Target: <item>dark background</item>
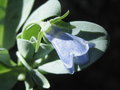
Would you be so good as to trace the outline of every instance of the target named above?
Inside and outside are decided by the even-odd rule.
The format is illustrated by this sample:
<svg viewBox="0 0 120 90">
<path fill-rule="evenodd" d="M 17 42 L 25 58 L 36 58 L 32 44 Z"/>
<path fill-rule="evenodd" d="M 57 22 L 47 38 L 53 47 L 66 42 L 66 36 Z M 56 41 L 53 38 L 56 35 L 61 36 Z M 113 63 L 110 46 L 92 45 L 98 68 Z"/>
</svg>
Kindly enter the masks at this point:
<svg viewBox="0 0 120 90">
<path fill-rule="evenodd" d="M 53 75 L 51 74 L 46 76 L 50 82 L 51 86 L 52 87 L 48 90 L 120 90 L 120 58 L 119 60 L 120 54 L 120 47 L 119 49 L 120 43 L 120 5 L 119 0 L 59 0 L 61 3 L 62 7 L 62 11 L 63 15 L 67 10 L 70 10 L 70 14 L 67 18 L 66 21 L 88 21 L 96 23 L 104 27 L 107 31 L 110 36 L 110 43 L 109 47 L 104 55 L 96 62 L 86 69 L 80 72 L 78 72 L 73 75 Z M 33 10 L 46 1 L 47 0 L 36 0 L 35 4 L 33 8 L 35 8 Z M 15 85 L 19 87 L 20 84 Z M 15 89 L 18 90 L 20 90 L 19 89 Z M 22 88 L 20 89 L 21 90 L 22 90 Z"/>
</svg>

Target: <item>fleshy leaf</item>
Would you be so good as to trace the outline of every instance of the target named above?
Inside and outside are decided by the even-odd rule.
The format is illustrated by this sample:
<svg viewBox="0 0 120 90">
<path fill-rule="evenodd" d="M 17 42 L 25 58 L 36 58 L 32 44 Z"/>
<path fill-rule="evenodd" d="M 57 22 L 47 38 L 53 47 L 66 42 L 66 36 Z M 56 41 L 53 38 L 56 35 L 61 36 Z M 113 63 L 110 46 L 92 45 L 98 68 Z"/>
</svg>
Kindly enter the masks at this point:
<svg viewBox="0 0 120 90">
<path fill-rule="evenodd" d="M 39 87 L 48 88 L 50 88 L 50 85 L 48 81 L 45 76 L 41 74 L 38 70 L 35 70 L 31 71 L 31 74 L 34 80 Z"/>
<path fill-rule="evenodd" d="M 48 81 L 45 76 L 41 74 L 38 70 L 32 69 L 32 68 L 21 55 L 18 51 L 17 54 L 17 55 L 19 59 L 29 72 L 35 82 L 39 87 L 48 88 L 50 87 L 50 85 Z"/>
<path fill-rule="evenodd" d="M 11 90 L 14 85 L 16 84 L 17 80 L 18 73 L 15 71 L 11 71 L 4 73 L 0 74 L 0 89 L 3 90 Z"/>
<path fill-rule="evenodd" d="M 62 20 L 68 16 L 69 14 L 69 10 L 63 15 L 50 20 L 50 23 L 53 24 Z"/>
<path fill-rule="evenodd" d="M 32 90 L 34 89 L 30 87 L 29 83 L 25 81 L 25 86 L 26 90 Z"/>
<path fill-rule="evenodd" d="M 70 23 L 75 26 L 76 26 L 76 28 L 72 30 L 72 34 L 80 37 L 84 39 L 89 41 L 90 42 L 95 44 L 95 48 L 90 48 L 89 53 L 88 51 L 89 59 L 89 63 L 85 65 L 79 67 L 82 69 L 87 67 L 93 63 L 101 57 L 106 50 L 108 45 L 108 41 L 109 42 L 107 33 L 104 28 L 99 25 L 97 25 L 97 24 L 85 21 L 74 21 Z"/>
<path fill-rule="evenodd" d="M 21 39 L 17 39 L 18 50 L 25 59 L 26 57 L 26 59 L 30 64 L 31 62 L 31 61 L 33 57 L 35 50 L 35 49 L 31 42 L 27 40 Z"/>
<path fill-rule="evenodd" d="M 24 21 L 25 21 L 31 10 L 34 0 L 16 0 L 18 1 L 10 0 L 0 0 L 0 11 L 2 14 L 0 16 L 0 47 L 9 49 L 13 46 L 15 42 L 16 30 L 18 30 L 22 25 Z"/>
<path fill-rule="evenodd" d="M 61 6 L 58 0 L 49 0 L 44 4 L 42 5 L 31 14 L 26 23 L 25 26 L 31 23 L 34 23 L 39 22 L 47 18 L 54 16 L 59 16 L 61 13 Z"/>
<path fill-rule="evenodd" d="M 10 68 L 6 67 L 0 63 L 0 74 L 5 73 L 11 71 L 11 69 Z"/>
<path fill-rule="evenodd" d="M 57 74 L 69 74 L 69 72 L 65 67 L 63 63 L 62 64 L 61 60 L 55 60 L 55 61 L 45 64 L 42 65 L 38 67 L 39 72 L 40 71 L 43 71 L 48 73 Z"/>
<path fill-rule="evenodd" d="M 35 52 L 37 52 L 40 46 L 41 41 L 44 34 L 42 33 L 44 32 L 39 32 L 38 35 L 37 41 L 36 45 Z"/>
<path fill-rule="evenodd" d="M 6 22 L 4 22 L 6 14 L 6 11 L 8 0 L 0 0 L 0 48 L 3 48 L 4 46 L 4 36 L 5 38 L 4 31 L 4 27 L 5 29 L 4 24 Z"/>
<path fill-rule="evenodd" d="M 16 30 L 18 31 L 25 21 L 29 15 L 32 9 L 32 7 L 34 3 L 35 0 L 28 0 L 30 1 L 26 0 L 23 0 L 23 4 L 21 14 L 21 18 L 19 22 L 19 24 Z"/>
<path fill-rule="evenodd" d="M 37 40 L 38 34 L 40 31 L 40 26 L 37 24 L 31 24 L 29 25 L 23 30 L 21 38 L 28 40 L 30 40 L 33 35 Z"/>
<path fill-rule="evenodd" d="M 2 63 L 6 65 L 11 66 L 11 62 L 10 59 L 11 61 L 9 54 L 9 53 L 6 49 L 2 48 L 0 48 L 0 63 Z"/>
<path fill-rule="evenodd" d="M 37 59 L 45 57 L 45 55 L 49 54 L 53 49 L 53 47 L 49 44 L 45 44 L 41 43 L 40 46 L 40 47 L 37 53 L 35 54 L 34 59 Z"/>
<path fill-rule="evenodd" d="M 54 50 L 49 53 L 51 54 L 49 54 L 47 59 L 43 61 L 45 62 L 41 63 L 43 64 L 39 66 L 38 69 L 40 71 L 47 72 L 45 73 L 59 74 L 69 74 L 69 72 L 65 67 L 63 63 L 62 63 L 60 59 L 59 61 L 59 58 L 55 50 Z"/>
<path fill-rule="evenodd" d="M 69 23 L 64 22 L 64 21 L 61 20 L 53 24 L 56 25 L 58 27 L 60 27 L 62 29 L 69 30 L 70 32 L 70 30 L 75 28 L 75 26 L 74 26 Z"/>
<path fill-rule="evenodd" d="M 26 77 L 27 75 L 25 82 L 25 86 L 26 90 L 33 90 L 34 84 L 32 79 L 32 75 L 31 77 L 30 72 L 27 72 Z"/>
</svg>

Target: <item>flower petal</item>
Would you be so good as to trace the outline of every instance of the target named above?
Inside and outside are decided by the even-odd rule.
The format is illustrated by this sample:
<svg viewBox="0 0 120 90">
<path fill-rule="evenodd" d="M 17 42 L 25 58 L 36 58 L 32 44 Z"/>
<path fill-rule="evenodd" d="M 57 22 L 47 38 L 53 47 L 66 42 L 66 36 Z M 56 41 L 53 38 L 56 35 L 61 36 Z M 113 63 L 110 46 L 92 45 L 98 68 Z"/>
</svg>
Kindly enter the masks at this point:
<svg viewBox="0 0 120 90">
<path fill-rule="evenodd" d="M 89 49 L 89 45 L 87 41 L 86 41 L 81 38 L 71 35 L 67 33 L 62 32 L 61 29 L 57 28 L 58 27 L 53 27 L 53 29 L 45 33 L 45 35 L 52 44 L 56 50 L 60 58 L 64 64 L 67 69 L 68 69 L 70 73 L 74 73 L 74 64 L 78 64 L 82 65 L 88 63 L 89 60 L 88 57 L 87 53 Z"/>
</svg>

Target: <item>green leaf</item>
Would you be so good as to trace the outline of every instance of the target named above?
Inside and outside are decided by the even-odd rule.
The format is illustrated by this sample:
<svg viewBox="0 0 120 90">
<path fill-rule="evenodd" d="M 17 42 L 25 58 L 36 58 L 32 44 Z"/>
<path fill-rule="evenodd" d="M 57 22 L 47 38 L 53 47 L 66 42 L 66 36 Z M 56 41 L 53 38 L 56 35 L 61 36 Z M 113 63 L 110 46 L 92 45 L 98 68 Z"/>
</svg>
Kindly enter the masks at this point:
<svg viewBox="0 0 120 90">
<path fill-rule="evenodd" d="M 13 0 L 0 0 L 0 12 L 3 14 L 0 14 L 0 47 L 9 49 L 13 46 L 15 42 L 16 30 L 18 30 L 22 25 L 24 21 L 25 21 L 31 10 L 34 0 L 15 0 L 17 1 Z"/>
<path fill-rule="evenodd" d="M 0 74 L 5 73 L 11 71 L 11 69 L 10 68 L 6 67 L 0 63 Z"/>
<path fill-rule="evenodd" d="M 38 68 L 39 71 L 48 73 L 57 74 L 69 74 L 69 73 L 62 62 L 60 61 L 56 51 L 54 50 L 52 50 L 49 54 L 48 56 L 42 63 Z"/>
<path fill-rule="evenodd" d="M 62 64 L 61 60 L 55 60 L 55 61 L 44 64 L 38 67 L 39 72 L 40 71 L 43 71 L 48 73 L 57 74 L 69 74 L 69 72 L 65 67 L 63 63 Z"/>
<path fill-rule="evenodd" d="M 36 84 L 41 88 L 42 87 L 47 89 L 50 88 L 50 85 L 48 81 L 45 76 L 41 74 L 38 70 L 34 70 L 30 72 L 32 73 L 31 74 Z"/>
<path fill-rule="evenodd" d="M 41 21 L 47 18 L 54 16 L 59 16 L 61 13 L 61 6 L 58 0 L 49 0 L 44 4 L 42 5 L 31 14 L 26 23 L 24 27 L 27 25 L 31 23 L 36 23 Z"/>
<path fill-rule="evenodd" d="M 33 90 L 34 84 L 32 77 L 30 74 L 30 72 L 27 72 L 26 77 L 27 75 L 25 82 L 25 86 L 26 90 Z"/>
<path fill-rule="evenodd" d="M 33 87 L 32 89 L 27 81 L 25 81 L 25 87 L 26 89 L 24 90 L 33 90 Z"/>
<path fill-rule="evenodd" d="M 38 35 L 37 41 L 36 45 L 35 52 L 37 52 L 40 46 L 41 40 L 44 34 L 43 32 L 39 32 Z"/>
<path fill-rule="evenodd" d="M 50 20 L 50 23 L 53 24 L 54 24 L 60 21 L 65 18 L 69 15 L 69 10 L 63 15 Z"/>
<path fill-rule="evenodd" d="M 31 24 L 29 25 L 23 30 L 21 38 L 28 40 L 30 40 L 33 35 L 36 39 L 38 36 L 39 31 L 40 33 L 40 26 L 37 24 Z"/>
<path fill-rule="evenodd" d="M 64 29 L 66 30 L 64 31 L 69 30 L 69 31 L 75 28 L 75 26 L 74 26 L 69 23 L 67 23 L 61 20 L 61 21 L 56 22 L 54 25 L 57 25 L 55 26 L 62 28 L 60 29 Z"/>
<path fill-rule="evenodd" d="M 50 53 L 53 49 L 54 48 L 50 45 L 52 44 L 45 44 L 41 43 L 40 46 L 39 50 L 38 51 L 34 56 L 34 58 L 35 60 L 41 58 L 43 58 Z"/>
<path fill-rule="evenodd" d="M 86 68 L 87 67 L 93 63 L 97 60 L 103 55 L 106 50 L 108 46 L 109 38 L 108 40 L 108 35 L 105 29 L 99 25 L 97 25 L 97 24 L 85 21 L 74 21 L 70 23 L 75 26 L 76 26 L 76 28 L 72 30 L 72 34 L 80 37 L 90 42 L 90 43 L 94 43 L 95 45 L 95 47 L 94 48 L 90 48 L 89 52 L 88 53 L 90 62 L 85 65 L 81 66 L 80 65 L 80 69 Z"/>
<path fill-rule="evenodd" d="M 39 87 L 48 88 L 50 87 L 50 85 L 48 81 L 44 76 L 45 75 L 43 75 L 37 70 L 32 69 L 32 68 L 25 60 L 18 51 L 17 54 L 17 55 L 19 59 L 29 72 L 35 82 Z"/>
<path fill-rule="evenodd" d="M 5 21 L 6 11 L 8 0 L 0 0 L 0 48 L 3 47 L 4 37 L 4 30 L 5 26 L 4 28 L 4 21 L 5 23 L 4 19 Z"/>
<path fill-rule="evenodd" d="M 17 29 L 17 33 L 18 31 L 25 21 L 29 15 L 31 11 L 35 0 L 28 0 L 30 1 L 26 0 L 23 0 L 23 2 L 21 14 L 21 18 L 19 22 L 19 26 L 18 24 L 16 31 Z"/>
<path fill-rule="evenodd" d="M 27 62 L 32 63 L 32 61 L 31 61 L 33 57 L 35 50 L 35 49 L 31 42 L 27 40 L 21 39 L 17 39 L 17 42 L 18 50 L 21 54 L 27 61 Z"/>
<path fill-rule="evenodd" d="M 11 90 L 14 85 L 16 84 L 17 80 L 18 73 L 15 71 L 11 71 L 4 73 L 0 74 L 0 89 L 3 90 Z"/>
<path fill-rule="evenodd" d="M 2 63 L 8 66 L 11 66 L 12 65 L 10 59 L 11 61 L 9 54 L 9 53 L 6 49 L 2 48 L 0 48 L 0 63 Z"/>
</svg>

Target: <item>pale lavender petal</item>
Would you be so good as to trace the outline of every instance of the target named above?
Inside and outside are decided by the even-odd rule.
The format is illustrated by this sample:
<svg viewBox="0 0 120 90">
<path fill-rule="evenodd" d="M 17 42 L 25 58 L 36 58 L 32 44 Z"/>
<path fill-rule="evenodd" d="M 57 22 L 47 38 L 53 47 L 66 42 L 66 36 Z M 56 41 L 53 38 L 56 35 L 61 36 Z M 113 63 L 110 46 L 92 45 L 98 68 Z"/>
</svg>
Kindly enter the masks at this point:
<svg viewBox="0 0 120 90">
<path fill-rule="evenodd" d="M 89 60 L 88 57 L 87 53 L 89 49 L 89 45 L 87 41 L 83 40 L 83 39 L 72 35 L 67 33 L 62 32 L 60 29 L 55 27 L 56 28 L 52 28 L 54 29 L 50 31 L 45 34 L 48 39 L 52 44 L 56 50 L 60 58 L 64 64 L 66 68 L 71 72 L 69 73 L 74 73 L 74 64 L 78 64 L 82 65 L 88 63 Z"/>
</svg>

